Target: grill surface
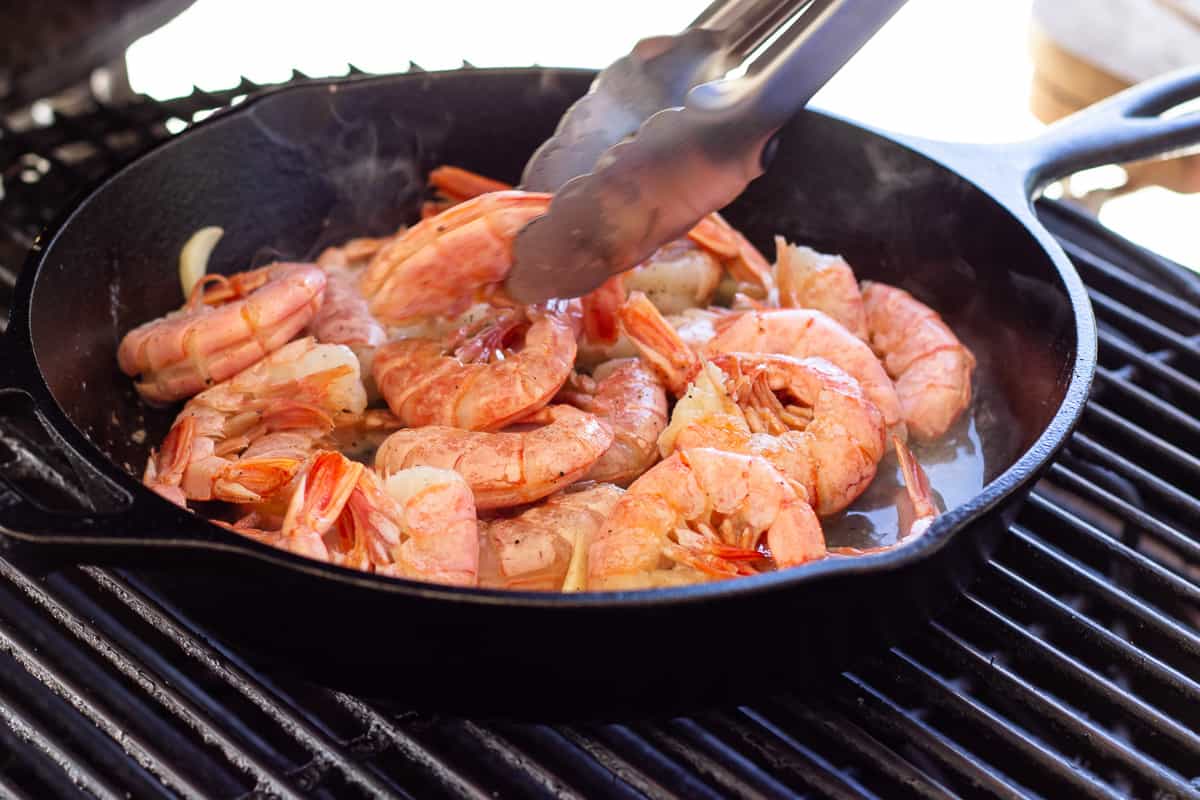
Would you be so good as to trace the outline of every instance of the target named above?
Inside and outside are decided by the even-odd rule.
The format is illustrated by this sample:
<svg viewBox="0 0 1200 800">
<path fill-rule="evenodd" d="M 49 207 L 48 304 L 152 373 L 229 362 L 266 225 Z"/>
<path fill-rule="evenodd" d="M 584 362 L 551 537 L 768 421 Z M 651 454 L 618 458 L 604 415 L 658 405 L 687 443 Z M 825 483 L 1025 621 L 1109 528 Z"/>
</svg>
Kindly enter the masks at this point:
<svg viewBox="0 0 1200 800">
<path fill-rule="evenodd" d="M 1063 207 L 1045 203 L 1040 212 L 1087 280 L 1100 322 L 1101 364 L 1085 418 L 981 578 L 949 612 L 918 635 L 842 676 L 818 697 L 785 697 L 762 705 L 712 710 L 687 717 L 616 724 L 536 725 L 381 712 L 356 698 L 257 671 L 224 646 L 218 633 L 196 629 L 129 572 L 80 566 L 40 578 L 33 564 L 0 560 L 0 797 L 39 797 L 83 791 L 94 796 L 460 796 L 775 797 L 1200 797 L 1200 408 L 1200 294 L 1190 276 Z M 109 108 L 94 102 L 72 113 L 11 114 L 0 122 L 0 306 L 7 307 L 16 271 L 37 230 L 91 182 L 188 123 L 261 87 L 245 82 L 232 90 Z M 19 422 L 0 413 L 0 468 L 15 479 L 35 481 L 49 502 L 73 503 L 70 473 Z"/>
</svg>

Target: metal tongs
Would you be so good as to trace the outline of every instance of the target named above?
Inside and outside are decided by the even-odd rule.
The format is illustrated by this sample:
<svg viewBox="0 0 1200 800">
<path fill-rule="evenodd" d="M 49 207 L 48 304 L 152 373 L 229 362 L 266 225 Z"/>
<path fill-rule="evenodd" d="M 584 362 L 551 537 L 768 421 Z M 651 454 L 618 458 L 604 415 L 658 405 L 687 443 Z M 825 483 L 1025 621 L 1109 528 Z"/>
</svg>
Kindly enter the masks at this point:
<svg viewBox="0 0 1200 800">
<path fill-rule="evenodd" d="M 547 213 L 528 224 L 517 236 L 507 289 L 516 300 L 529 303 L 586 294 L 615 274 L 638 265 L 662 245 L 685 234 L 706 215 L 727 205 L 764 171 L 764 150 L 777 130 L 805 104 L 903 4 L 906 0 L 716 0 L 682 34 L 641 40 L 630 53 L 601 72 L 588 93 L 565 113 L 554 135 L 537 150 L 524 169 L 522 189 L 556 193 Z M 722 78 L 765 45 L 740 78 Z"/>
</svg>

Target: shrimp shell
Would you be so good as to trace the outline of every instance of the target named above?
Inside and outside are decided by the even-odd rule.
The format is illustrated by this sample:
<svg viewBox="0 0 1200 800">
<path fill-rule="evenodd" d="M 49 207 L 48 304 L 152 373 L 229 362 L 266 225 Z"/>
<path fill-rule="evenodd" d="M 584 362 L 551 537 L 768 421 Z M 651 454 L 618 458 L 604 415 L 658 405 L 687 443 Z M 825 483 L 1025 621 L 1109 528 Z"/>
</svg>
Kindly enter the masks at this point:
<svg viewBox="0 0 1200 800">
<path fill-rule="evenodd" d="M 647 472 L 630 486 L 593 542 L 588 552 L 588 588 L 621 590 L 685 584 L 751 573 L 737 564 L 766 556 L 755 548 L 765 543 L 776 566 L 784 568 L 822 557 L 825 552 L 824 536 L 814 512 L 789 481 L 762 458 L 702 448 L 677 452 Z M 725 540 L 731 534 L 735 542 Z"/>
<path fill-rule="evenodd" d="M 396 472 L 383 481 L 369 470 L 364 472 L 339 521 L 339 527 L 344 538 L 369 542 L 366 548 L 379 574 L 464 586 L 475 586 L 478 578 L 479 540 L 474 499 L 470 488 L 460 475 L 450 470 L 427 467 L 415 467 Z"/>
<path fill-rule="evenodd" d="M 865 398 L 859 386 L 849 375 L 823 359 L 797 359 L 780 355 L 728 354 L 714 357 L 711 365 L 728 377 L 724 387 L 711 387 L 713 391 L 737 394 L 739 386 L 752 391 L 759 380 L 773 393 L 787 393 L 812 415 L 802 428 L 788 429 L 780 433 L 752 433 L 752 429 L 735 410 L 731 415 L 727 401 L 716 414 L 691 412 L 691 392 L 677 404 L 671 428 L 681 423 L 671 445 L 676 448 L 713 447 L 761 456 L 805 489 L 808 501 L 822 517 L 846 509 L 871 483 L 886 449 L 884 423 L 876 407 Z"/>
<path fill-rule="evenodd" d="M 569 489 L 551 496 L 541 503 L 512 518 L 494 520 L 480 525 L 481 554 L 479 586 L 523 590 L 554 591 L 563 589 L 574 557 L 582 554 L 579 567 L 586 580 L 586 552 L 591 539 L 605 522 L 623 493 L 618 487 L 608 484 L 598 484 L 573 491 Z"/>
<path fill-rule="evenodd" d="M 230 277 L 210 276 L 205 281 L 220 281 L 223 286 L 205 291 L 205 282 L 198 284 L 185 307 L 134 329 L 124 336 L 118 350 L 118 364 L 125 375 L 142 378 L 134 384 L 141 397 L 150 404 L 163 405 L 194 395 L 206 387 L 227 380 L 282 347 L 303 330 L 320 308 L 327 279 L 322 270 L 311 264 L 280 263 Z"/>
<path fill-rule="evenodd" d="M 882 359 L 888 374 L 894 379 L 903 418 L 916 439 L 926 442 L 944 435 L 971 403 L 971 380 L 976 361 L 970 350 L 960 341 L 937 313 L 905 291 L 882 283 L 864 282 L 862 291 L 872 346 Z"/>
<path fill-rule="evenodd" d="M 774 273 L 779 305 L 786 308 L 807 308 L 824 312 L 858 338 L 867 341 L 868 335 L 864 305 L 857 281 L 849 264 L 840 256 L 822 254 L 810 248 L 790 244 L 782 237 L 775 237 L 777 255 Z"/>
<path fill-rule="evenodd" d="M 823 312 L 807 309 L 780 309 L 774 310 L 744 312 L 737 316 L 702 349 L 702 354 L 711 356 L 726 353 L 748 353 L 781 354 L 800 358 L 819 357 L 835 364 L 859 382 L 865 394 L 879 409 L 891 434 L 905 438 L 905 422 L 897 389 L 872 349 Z"/>
<path fill-rule="evenodd" d="M 474 492 L 477 508 L 486 510 L 530 503 L 547 496 L 582 477 L 612 444 L 612 430 L 595 416 L 566 405 L 546 407 L 526 422 L 544 424 L 531 430 L 494 432 L 471 431 L 441 426 L 401 430 L 391 435 L 379 448 L 375 462 L 376 469 L 385 476 L 413 466 L 430 466 L 455 470 L 464 477 Z"/>
<path fill-rule="evenodd" d="M 234 377 L 195 396 L 184 406 L 159 450 L 150 456 L 143 481 L 147 486 L 174 501 L 219 499 L 232 502 L 258 503 L 288 484 L 310 454 L 317 450 L 334 428 L 362 418 L 366 403 L 355 355 L 345 346 L 317 344 L 310 338 L 293 341 Z"/>
<path fill-rule="evenodd" d="M 636 358 L 609 362 L 597 369 L 594 380 L 578 379 L 576 384 L 585 384 L 586 388 L 573 387 L 561 393 L 558 399 L 594 414 L 613 430 L 613 442 L 587 474 L 588 480 L 626 485 L 640 475 L 658 460 L 657 440 L 667 423 L 667 401 L 665 389 L 654 373 Z"/>
<path fill-rule="evenodd" d="M 409 426 L 441 425 L 472 430 L 495 430 L 549 402 L 570 376 L 577 348 L 575 333 L 570 323 L 558 315 L 549 313 L 536 316 L 526 330 L 523 345 L 513 353 L 501 347 L 502 342 L 482 344 L 484 358 L 477 360 L 479 353 L 464 354 L 465 347 L 448 354 L 442 342 L 429 339 L 405 339 L 385 345 L 376 352 L 372 371 L 379 390 L 396 416 Z M 501 339 L 511 330 L 504 322 L 494 338 Z M 486 357 L 497 351 L 507 356 L 494 360 Z M 477 340 L 488 337 L 486 329 Z"/>
</svg>

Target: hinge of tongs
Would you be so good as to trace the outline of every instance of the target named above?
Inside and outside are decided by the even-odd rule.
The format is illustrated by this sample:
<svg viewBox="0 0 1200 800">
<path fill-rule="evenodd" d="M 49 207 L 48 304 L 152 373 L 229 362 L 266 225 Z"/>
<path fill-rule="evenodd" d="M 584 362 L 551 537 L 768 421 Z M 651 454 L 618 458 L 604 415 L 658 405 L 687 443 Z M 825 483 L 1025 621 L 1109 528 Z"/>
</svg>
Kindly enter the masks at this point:
<svg viewBox="0 0 1200 800">
<path fill-rule="evenodd" d="M 612 275 L 637 265 L 664 243 L 682 236 L 705 215 L 728 204 L 763 170 L 762 151 L 773 134 L 814 95 L 903 4 L 905 0 L 812 0 L 802 3 L 771 3 L 760 0 L 733 0 L 713 5 L 698 18 L 696 31 L 709 31 L 708 25 L 721 25 L 721 54 L 750 54 L 774 37 L 741 77 L 710 80 L 686 90 L 682 105 L 654 111 L 631 138 L 603 150 L 588 172 L 572 178 L 559 188 L 546 214 L 525 226 L 514 243 L 514 265 L 506 285 L 514 298 L 527 302 L 585 294 Z"/>
</svg>

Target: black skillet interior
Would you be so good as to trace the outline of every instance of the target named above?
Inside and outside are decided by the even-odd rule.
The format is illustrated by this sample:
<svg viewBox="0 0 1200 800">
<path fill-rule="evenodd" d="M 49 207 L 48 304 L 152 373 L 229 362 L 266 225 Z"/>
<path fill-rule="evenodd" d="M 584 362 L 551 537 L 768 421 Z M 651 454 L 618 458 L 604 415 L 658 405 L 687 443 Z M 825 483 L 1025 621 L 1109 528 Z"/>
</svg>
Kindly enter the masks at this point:
<svg viewBox="0 0 1200 800">
<path fill-rule="evenodd" d="M 38 264 L 29 307 L 30 340 L 47 388 L 68 419 L 118 467 L 136 475 L 173 415 L 142 406 L 114 362 L 119 337 L 133 326 L 179 305 L 178 250 L 196 229 L 212 224 L 226 228 L 211 267 L 229 273 L 278 258 L 302 259 L 350 236 L 386 233 L 415 217 L 427 169 L 448 162 L 511 181 L 569 103 L 587 89 L 590 73 L 548 70 L 481 70 L 404 76 L 302 87 L 259 99 L 160 148 L 104 185 L 56 232 Z M 171 598 L 259 653 L 332 683 L 444 708 L 563 709 L 562 703 L 668 705 L 803 682 L 842 665 L 854 652 L 876 648 L 948 601 L 1010 520 L 1033 472 L 1026 468 L 1020 482 L 1003 480 L 945 523 L 966 533 L 937 537 L 924 556 L 887 571 L 868 568 L 806 581 L 774 580 L 732 597 L 698 593 L 675 604 L 471 603 L 454 594 L 379 590 L 377 582 L 329 582 L 319 565 L 306 573 L 239 556 L 211 556 L 201 568 L 171 570 L 161 584 Z M 882 136 L 823 115 L 806 112 L 786 128 L 770 171 L 728 210 L 728 218 L 769 255 L 775 233 L 848 257 L 862 277 L 898 283 L 941 311 L 980 358 L 976 390 L 990 419 L 984 438 L 987 480 L 1000 475 L 1044 433 L 1067 396 L 1076 359 L 1076 322 L 1057 267 L 1016 214 L 949 170 Z M 1050 455 L 1045 451 L 1026 460 L 1037 467 Z"/>
</svg>

